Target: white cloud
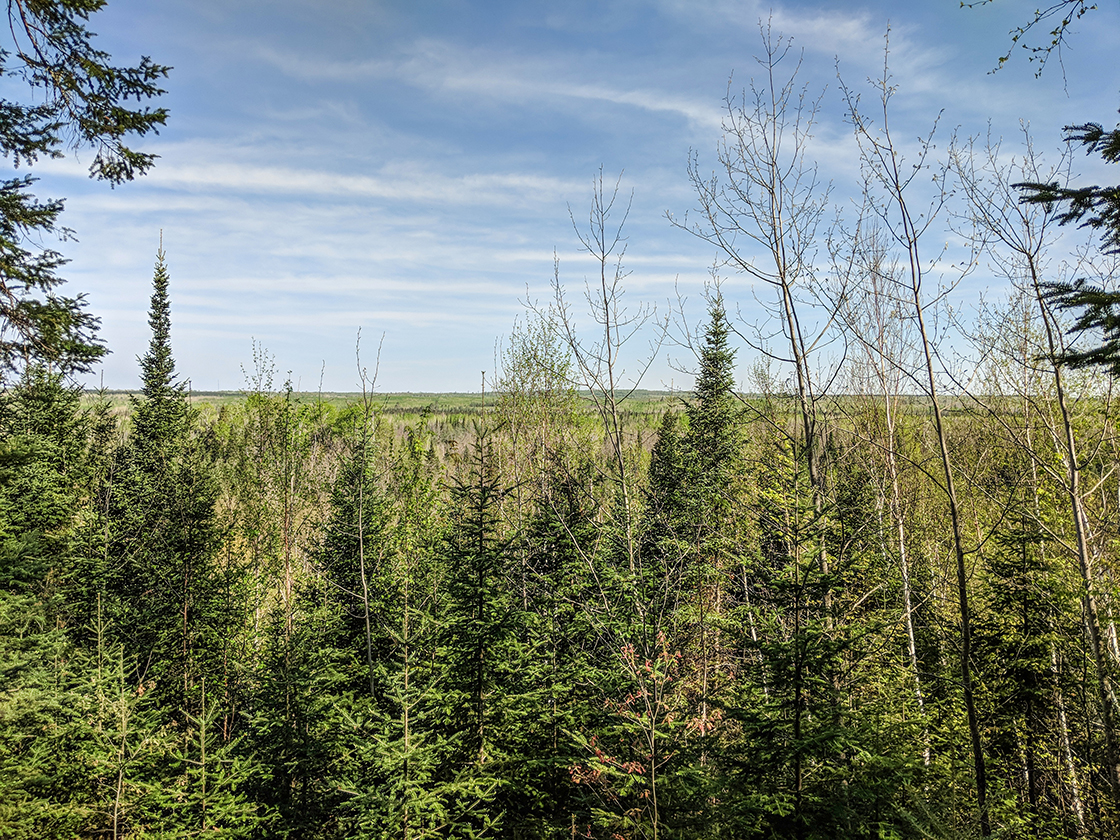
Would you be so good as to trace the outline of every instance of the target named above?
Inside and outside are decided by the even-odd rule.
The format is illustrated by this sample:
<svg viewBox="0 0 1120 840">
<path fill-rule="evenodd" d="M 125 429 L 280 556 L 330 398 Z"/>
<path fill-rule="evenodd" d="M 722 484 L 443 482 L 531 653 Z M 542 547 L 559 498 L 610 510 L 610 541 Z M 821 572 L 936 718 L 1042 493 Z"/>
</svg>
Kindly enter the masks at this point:
<svg viewBox="0 0 1120 840">
<path fill-rule="evenodd" d="M 191 191 L 206 191 L 230 194 L 253 193 L 282 194 L 349 199 L 380 199 L 392 201 L 435 202 L 442 204 L 507 204 L 512 200 L 538 202 L 542 195 L 562 196 L 577 188 L 574 182 L 544 175 L 517 173 L 481 173 L 451 176 L 408 164 L 392 167 L 382 176 L 337 173 L 280 166 L 263 166 L 230 162 L 184 163 L 167 162 L 146 177 L 149 185 Z"/>
<path fill-rule="evenodd" d="M 256 51 L 260 58 L 288 75 L 304 80 L 352 82 L 374 79 L 392 79 L 430 90 L 460 95 L 466 93 L 519 104 L 542 103 L 557 99 L 602 102 L 636 108 L 650 112 L 677 114 L 698 127 L 719 127 L 721 115 L 719 109 L 685 96 L 666 91 L 637 86 L 625 87 L 587 79 L 588 65 L 598 64 L 577 54 L 529 58 L 513 55 L 500 56 L 491 51 L 466 49 L 445 41 L 421 38 L 396 60 L 358 61 L 333 61 L 328 59 L 287 56 L 265 49 Z"/>
</svg>

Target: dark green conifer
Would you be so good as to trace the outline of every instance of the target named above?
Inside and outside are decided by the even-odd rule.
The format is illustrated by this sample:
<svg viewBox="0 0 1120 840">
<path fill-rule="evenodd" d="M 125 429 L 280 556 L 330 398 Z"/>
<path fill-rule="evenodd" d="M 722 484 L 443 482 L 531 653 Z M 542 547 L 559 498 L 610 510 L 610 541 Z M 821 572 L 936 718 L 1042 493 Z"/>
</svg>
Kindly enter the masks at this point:
<svg viewBox="0 0 1120 840">
<path fill-rule="evenodd" d="M 139 105 L 164 93 L 159 84 L 171 69 L 143 57 L 135 67 L 114 65 L 111 56 L 95 44 L 95 33 L 89 30 L 90 17 L 106 5 L 105 0 L 9 0 L 5 42 L 0 52 L 0 73 L 5 79 L 5 95 L 0 101 L 0 157 L 19 169 L 35 163 L 40 157 L 61 158 L 65 147 L 93 149 L 90 176 L 119 185 L 147 172 L 157 156 L 130 148 L 133 138 L 155 131 L 166 122 L 167 110 Z M 58 372 L 88 371 L 107 351 L 96 335 L 99 320 L 87 312 L 83 295 L 68 297 L 57 293 L 63 280 L 56 272 L 67 261 L 56 251 L 32 246 L 52 233 L 64 241 L 70 232 L 56 224 L 63 207 L 62 200 L 38 200 L 28 192 L 36 178 L 28 175 L 0 179 L 0 376 L 38 363 Z M 27 84 L 30 102 L 19 102 L 20 79 Z"/>
<path fill-rule="evenodd" d="M 148 351 L 138 359 L 141 371 L 141 396 L 131 398 L 133 431 L 130 439 L 143 459 L 167 460 L 173 449 L 180 448 L 185 441 L 188 430 L 188 404 L 185 384 L 176 382 L 175 362 L 172 354 L 171 339 L 170 302 L 168 292 L 169 280 L 162 243 L 157 253 L 148 318 L 151 335 Z"/>
<path fill-rule="evenodd" d="M 19 386 L 0 396 L 0 837 L 73 837 L 89 824 L 84 812 L 93 795 L 82 755 L 89 752 L 89 730 L 81 713 L 81 683 L 90 676 L 65 627 L 73 610 L 74 567 L 79 565 L 77 532 L 86 468 L 86 414 L 79 408 L 80 390 L 64 386 L 60 376 L 35 365 L 24 370 Z"/>
<path fill-rule="evenodd" d="M 132 429 L 126 444 L 118 453 L 109 491 L 110 566 L 106 571 L 108 589 L 114 599 L 118 631 L 135 660 L 179 699 L 169 706 L 182 709 L 187 695 L 193 693 L 200 673 L 198 657 L 221 655 L 221 632 L 212 646 L 202 643 L 221 619 L 209 609 L 208 601 L 215 596 L 212 556 L 216 543 L 214 512 L 216 489 L 199 450 L 190 439 L 191 414 L 184 385 L 175 383 L 175 365 L 171 350 L 168 277 L 162 246 L 157 254 L 149 316 L 152 335 L 147 353 L 140 359 L 142 386 L 140 396 L 131 398 Z"/>
<path fill-rule="evenodd" d="M 132 661 L 128 670 L 153 690 L 161 711 L 180 739 L 157 784 L 159 792 L 142 819 L 168 834 L 220 831 L 226 836 L 245 836 L 260 822 L 261 815 L 248 803 L 244 788 L 248 772 L 238 750 L 238 717 L 230 713 L 240 689 L 228 666 L 237 616 L 229 595 L 237 588 L 237 568 L 219 569 L 215 561 L 218 539 L 215 509 L 217 486 L 203 449 L 192 435 L 193 414 L 185 385 L 177 382 L 171 346 L 168 277 L 162 246 L 157 254 L 149 316 L 152 335 L 147 353 L 139 359 L 142 377 L 141 395 L 131 398 L 132 432 L 116 456 L 108 490 L 108 523 L 106 591 L 114 631 Z"/>
<path fill-rule="evenodd" d="M 695 461 L 696 479 L 700 487 L 711 492 L 725 488 L 737 462 L 740 442 L 740 419 L 735 397 L 734 352 L 729 343 L 730 330 L 721 293 L 717 289 L 709 301 L 709 321 L 701 351 L 700 366 L 694 388 L 694 398 L 687 408 L 689 424 L 685 442 Z"/>
<path fill-rule="evenodd" d="M 646 497 L 647 539 L 654 542 L 673 537 L 682 517 L 691 505 L 693 487 L 691 477 L 692 463 L 684 444 L 680 413 L 670 409 L 663 416 L 658 429 L 658 436 L 651 453 Z"/>
<path fill-rule="evenodd" d="M 734 391 L 734 352 L 729 343 L 730 330 L 721 293 L 717 290 L 709 302 L 709 323 L 704 336 L 693 398 L 685 408 L 685 424 L 672 412 L 663 418 L 651 458 L 647 499 L 647 517 L 656 539 L 671 538 L 695 542 L 702 528 L 710 532 L 717 526 L 710 522 L 706 525 L 700 520 L 725 512 L 735 485 L 741 442 L 741 421 Z"/>
<path fill-rule="evenodd" d="M 455 836 L 472 837 L 501 829 L 505 798 L 515 793 L 510 786 L 511 741 L 519 727 L 514 712 L 519 706 L 516 689 L 520 655 L 517 632 L 520 616 L 506 582 L 509 542 L 501 533 L 498 506 L 508 492 L 497 469 L 496 453 L 488 431 L 478 425 L 465 474 L 452 485 L 452 526 L 445 549 L 448 597 L 440 655 L 447 667 L 444 697 L 448 725 L 445 734 L 452 746 L 446 766 L 448 783 L 452 785 L 451 808 Z"/>
<path fill-rule="evenodd" d="M 170 303 L 168 293 L 169 279 L 162 242 L 157 254 L 153 278 L 153 291 L 150 301 L 148 319 L 151 335 L 148 351 L 140 360 L 144 396 L 148 399 L 182 393 L 182 387 L 174 384 L 176 376 L 171 347 Z"/>
</svg>

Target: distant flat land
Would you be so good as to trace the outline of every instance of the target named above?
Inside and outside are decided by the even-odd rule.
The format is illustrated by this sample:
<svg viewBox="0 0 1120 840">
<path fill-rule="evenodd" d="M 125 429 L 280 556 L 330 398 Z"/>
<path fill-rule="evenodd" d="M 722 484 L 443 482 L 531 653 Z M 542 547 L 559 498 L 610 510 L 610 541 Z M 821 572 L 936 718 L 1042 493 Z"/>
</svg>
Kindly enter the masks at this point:
<svg viewBox="0 0 1120 840">
<path fill-rule="evenodd" d="M 463 413 L 468 414 L 479 412 L 486 406 L 493 406 L 499 398 L 492 392 L 483 393 L 477 392 L 398 392 L 394 393 L 374 393 L 373 401 L 383 412 L 391 414 L 418 414 L 426 409 L 435 414 Z M 670 407 L 679 407 L 687 394 L 682 392 L 658 391 L 641 389 L 630 394 L 623 405 L 627 411 L 642 413 L 658 412 Z M 293 392 L 293 398 L 303 404 L 323 402 L 337 409 L 361 401 L 361 392 L 303 392 Z M 195 405 L 219 407 L 244 401 L 248 394 L 242 391 L 190 391 L 190 400 Z M 139 392 L 120 390 L 101 391 L 114 407 L 126 408 L 129 397 Z M 90 389 L 86 394 L 92 399 L 98 392 Z M 590 394 L 584 391 L 583 395 L 590 405 Z"/>
</svg>

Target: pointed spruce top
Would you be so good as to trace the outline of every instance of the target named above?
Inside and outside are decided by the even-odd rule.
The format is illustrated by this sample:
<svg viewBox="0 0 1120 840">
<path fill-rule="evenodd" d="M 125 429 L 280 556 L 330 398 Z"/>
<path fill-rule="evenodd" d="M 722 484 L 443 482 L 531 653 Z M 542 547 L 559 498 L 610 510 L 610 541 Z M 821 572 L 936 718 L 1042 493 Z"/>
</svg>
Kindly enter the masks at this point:
<svg viewBox="0 0 1120 840">
<path fill-rule="evenodd" d="M 709 301 L 709 321 L 700 350 L 700 364 L 694 388 L 694 398 L 687 409 L 689 423 L 687 442 L 696 456 L 702 474 L 718 483 L 725 470 L 730 469 L 735 462 L 739 446 L 740 424 L 735 399 L 735 352 L 729 341 L 730 329 L 722 296 L 717 288 Z"/>
<path fill-rule="evenodd" d="M 731 403 L 735 385 L 734 365 L 735 353 L 729 342 L 729 328 L 722 294 L 717 290 L 709 302 L 709 322 L 701 349 L 700 367 L 694 389 L 696 399 L 702 406 L 709 408 L 719 403 Z"/>
<path fill-rule="evenodd" d="M 157 252 L 153 281 L 153 291 L 150 302 L 148 319 L 151 332 L 151 338 L 147 353 L 139 359 L 141 370 L 143 395 L 149 399 L 169 395 L 179 388 L 174 384 L 175 374 L 175 365 L 171 350 L 170 329 L 170 305 L 168 293 L 169 277 L 167 270 L 161 236 L 160 246 Z"/>
</svg>

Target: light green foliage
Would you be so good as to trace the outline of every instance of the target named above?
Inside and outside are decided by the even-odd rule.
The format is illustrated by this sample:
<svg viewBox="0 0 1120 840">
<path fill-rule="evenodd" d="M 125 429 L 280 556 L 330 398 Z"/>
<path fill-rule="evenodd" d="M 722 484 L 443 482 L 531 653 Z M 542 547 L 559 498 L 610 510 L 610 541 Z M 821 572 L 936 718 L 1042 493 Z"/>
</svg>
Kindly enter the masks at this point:
<svg viewBox="0 0 1120 840">
<path fill-rule="evenodd" d="M 473 444 L 440 454 L 441 417 L 432 413 L 402 427 L 371 405 L 336 414 L 264 387 L 212 414 L 203 450 L 214 466 L 225 541 L 198 585 L 189 692 L 162 689 L 118 640 L 110 589 L 102 629 L 59 625 L 73 615 L 97 616 L 96 587 L 73 585 L 25 552 L 26 581 L 5 593 L 3 773 L 0 783 L 20 805 L 17 836 L 61 836 L 118 818 L 118 836 L 180 836 L 193 830 L 233 837 L 571 836 L 791 838 L 968 836 L 967 738 L 953 684 L 954 604 L 945 588 L 947 545 L 935 488 L 909 466 L 901 476 L 925 709 L 920 715 L 900 619 L 899 568 L 882 529 L 881 454 L 867 442 L 879 417 L 866 399 L 841 403 L 851 428 L 836 427 L 819 455 L 831 488 L 819 513 L 791 438 L 795 405 L 779 396 L 731 402 L 724 386 L 665 416 L 653 448 L 631 570 L 602 451 L 565 450 L 587 430 L 575 416 L 540 454 L 543 468 L 516 506 L 503 470 L 511 429 L 477 430 Z M 1112 818 L 1086 807 L 1100 781 L 1094 705 L 1084 703 L 1077 578 L 1056 541 L 1069 538 L 1060 491 L 1041 471 L 1036 496 L 1023 495 L 1022 468 L 994 457 L 998 429 L 962 412 L 949 418 L 954 444 L 978 466 L 965 474 L 970 516 L 994 534 L 975 564 L 977 702 L 986 724 L 994 823 L 1076 837 L 1081 826 L 1070 805 L 1075 786 L 1087 830 Z M 26 521 L 8 525 L 12 546 L 53 545 L 79 567 L 98 519 L 74 478 L 99 468 L 82 442 L 63 460 L 25 434 L 5 467 L 7 499 L 56 485 L 65 504 L 40 510 L 76 509 L 40 539 Z M 113 440 L 67 395 L 52 427 L 60 440 Z M 896 422 L 897 448 L 911 463 L 931 454 L 919 410 Z M 194 430 L 187 424 L 178 463 L 205 465 Z M 171 661 L 182 649 L 180 601 L 166 630 Z M 1077 433 L 1093 438 L 1101 427 L 1086 402 Z M 998 488 L 1018 486 L 1014 510 L 1001 506 Z M 52 402 L 11 394 L 45 417 Z M 1022 769 L 1027 754 L 1034 756 L 1035 794 Z M 724 451 L 701 471 L 701 451 Z M 65 459 L 77 472 L 46 469 Z"/>
<path fill-rule="evenodd" d="M 173 735 L 158 721 L 162 714 L 147 695 L 151 683 L 136 683 L 126 671 L 122 651 L 107 649 L 102 624 L 89 627 L 92 649 L 77 648 L 62 629 L 47 623 L 48 605 L 41 599 L 0 590 L 0 679 L 5 687 L 0 693 L 0 834 L 5 838 L 64 838 L 105 834 L 120 838 L 147 836 L 147 813 L 153 807 L 173 743 Z"/>
</svg>

